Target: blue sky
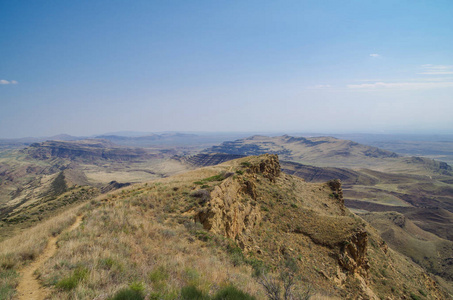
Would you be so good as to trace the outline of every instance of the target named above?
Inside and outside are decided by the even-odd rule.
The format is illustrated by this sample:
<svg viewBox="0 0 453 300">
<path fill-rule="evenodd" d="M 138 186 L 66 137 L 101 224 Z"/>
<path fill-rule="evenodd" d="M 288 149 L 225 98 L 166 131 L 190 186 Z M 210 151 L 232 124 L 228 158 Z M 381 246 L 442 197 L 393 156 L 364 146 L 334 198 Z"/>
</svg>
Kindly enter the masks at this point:
<svg viewBox="0 0 453 300">
<path fill-rule="evenodd" d="M 342 133 L 351 132 L 390 133 L 453 133 L 453 1 L 132 1 L 0 1 L 0 137 L 47 136 L 62 133 L 85 135 L 124 130 L 145 131 L 270 131 Z"/>
</svg>

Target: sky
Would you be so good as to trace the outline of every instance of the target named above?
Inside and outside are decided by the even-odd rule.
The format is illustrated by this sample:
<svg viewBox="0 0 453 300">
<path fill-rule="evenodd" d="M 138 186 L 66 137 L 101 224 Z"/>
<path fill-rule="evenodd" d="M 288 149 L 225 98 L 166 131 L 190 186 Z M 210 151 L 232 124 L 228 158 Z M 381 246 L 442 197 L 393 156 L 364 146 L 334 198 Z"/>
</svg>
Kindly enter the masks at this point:
<svg viewBox="0 0 453 300">
<path fill-rule="evenodd" d="M 49 136 L 63 133 L 83 136 L 119 131 L 159 132 L 164 131 L 204 131 L 366 133 L 453 133 L 453 0 L 309 1 L 150 1 L 12 1 L 0 0 L 0 138 L 14 138 L 30 136 Z"/>
</svg>

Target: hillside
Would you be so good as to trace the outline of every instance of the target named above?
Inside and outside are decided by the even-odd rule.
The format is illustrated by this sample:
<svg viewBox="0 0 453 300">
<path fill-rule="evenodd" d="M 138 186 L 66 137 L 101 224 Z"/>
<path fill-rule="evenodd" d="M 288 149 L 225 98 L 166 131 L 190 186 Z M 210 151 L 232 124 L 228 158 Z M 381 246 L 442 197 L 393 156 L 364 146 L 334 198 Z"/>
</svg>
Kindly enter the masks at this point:
<svg viewBox="0 0 453 300">
<path fill-rule="evenodd" d="M 208 153 L 219 153 L 247 155 L 258 155 L 268 153 L 278 154 L 282 160 L 292 161 L 319 166 L 342 167 L 351 167 L 358 166 L 363 167 L 375 165 L 383 159 L 390 159 L 399 157 L 396 153 L 356 143 L 351 141 L 338 139 L 331 137 L 319 137 L 307 138 L 284 135 L 275 137 L 257 136 L 222 143 L 218 146 L 214 146 L 204 151 Z"/>
<path fill-rule="evenodd" d="M 433 234 L 423 230 L 402 214 L 395 212 L 379 212 L 375 213 L 359 214 L 363 218 L 379 231 L 383 239 L 394 249 L 407 256 L 430 272 L 439 276 L 446 282 L 445 286 L 449 286 L 451 294 L 453 291 L 453 266 L 452 262 L 453 254 L 453 242 L 440 238 Z"/>
<path fill-rule="evenodd" d="M 421 227 L 446 239 L 453 240 L 452 236 L 446 228 L 450 226 L 453 219 L 447 215 L 453 211 L 453 187 L 449 180 L 453 180 L 453 176 L 441 175 L 436 175 L 435 171 L 429 176 L 398 172 L 383 172 L 366 169 L 353 169 L 333 167 L 320 167 L 289 161 L 281 161 L 282 172 L 300 177 L 309 182 L 323 182 L 333 179 L 341 179 L 346 205 L 355 209 L 371 211 L 395 211 L 403 213 Z M 215 154 L 203 153 L 183 158 L 182 161 L 197 167 L 209 165 L 213 165 L 240 157 L 238 154 Z M 402 158 L 403 160 L 418 161 L 418 158 Z M 440 163 L 433 161 L 432 166 Z"/>
<path fill-rule="evenodd" d="M 403 157 L 393 152 L 357 143 L 352 141 L 339 139 L 331 137 L 315 137 L 309 138 L 284 135 L 275 137 L 261 136 L 254 136 L 238 140 L 225 142 L 219 145 L 204 150 L 204 153 L 221 153 L 239 155 L 258 155 L 267 153 L 278 154 L 281 160 L 297 162 L 314 166 L 359 169 L 365 168 L 383 172 L 406 173 L 425 175 L 452 175 L 452 168 L 448 164 L 421 157 Z"/>
<path fill-rule="evenodd" d="M 119 146 L 108 141 L 88 140 L 89 141 L 46 142 L 27 148 L 22 151 L 0 152 L 0 192 L 2 204 L 0 206 L 0 240 L 10 237 L 27 228 L 101 193 L 105 193 L 132 184 L 169 176 L 200 167 L 215 165 L 243 157 L 241 154 L 204 153 L 193 155 L 186 155 L 191 152 L 184 148 L 155 148 L 141 149 Z M 335 179 L 341 179 L 345 204 L 356 212 L 391 211 L 399 212 L 423 230 L 436 235 L 441 239 L 453 241 L 450 228 L 453 217 L 451 203 L 453 203 L 452 176 L 441 174 L 449 168 L 439 162 L 426 159 L 404 157 L 375 158 L 385 164 L 388 158 L 408 172 L 397 171 L 377 171 L 382 168 L 377 164 L 375 170 L 359 168 L 353 169 L 341 167 L 322 167 L 290 161 L 280 161 L 281 168 L 284 173 L 297 176 L 313 183 L 322 183 Z M 441 264 L 422 264 L 426 259 L 416 260 L 430 272 L 442 276 L 448 285 L 449 278 Z M 425 257 L 424 248 L 413 247 L 411 254 L 403 253 L 412 257 Z M 415 165 L 418 171 L 413 174 L 411 170 Z M 389 242 L 394 249 L 401 250 Z"/>
<path fill-rule="evenodd" d="M 264 155 L 257 157 L 247 157 L 142 184 L 130 186 L 92 201 L 83 210 L 83 223 L 79 228 L 59 238 L 57 253 L 38 270 L 40 281 L 53 290 L 51 299 L 82 299 L 105 298 L 128 289 L 137 290 L 151 298 L 175 299 L 190 289 L 206 294 L 217 295 L 226 287 L 232 286 L 259 299 L 266 299 L 264 286 L 286 284 L 292 293 L 308 293 L 319 297 L 376 299 L 383 298 L 395 299 L 421 297 L 428 299 L 443 299 L 447 297 L 420 267 L 387 247 L 376 231 L 360 218 L 351 213 L 344 207 L 341 185 L 337 180 L 324 183 L 308 183 L 297 177 L 282 173 L 276 155 Z M 8 264 L 14 269 L 22 263 L 13 261 Z"/>
<path fill-rule="evenodd" d="M 374 216 L 371 212 L 398 212 L 403 214 L 402 218 L 407 218 L 406 223 L 418 226 L 420 231 L 425 231 L 426 235 L 432 234 L 436 239 L 419 241 L 417 236 L 414 236 L 400 228 L 395 229 L 395 236 L 391 239 L 380 230 L 380 232 L 392 248 L 410 257 L 428 271 L 441 276 L 445 286 L 451 289 L 452 283 L 450 265 L 448 258 L 448 252 L 434 250 L 443 249 L 453 241 L 453 236 L 451 232 L 451 225 L 453 221 L 453 177 L 448 175 L 450 167 L 444 163 L 417 157 L 399 157 L 391 158 L 394 164 L 399 166 L 397 171 L 393 168 L 385 167 L 391 171 L 377 171 L 384 168 L 378 164 L 374 166 L 375 170 L 361 168 L 357 169 L 334 167 L 322 167 L 299 163 L 292 161 L 280 161 L 283 172 L 303 178 L 308 182 L 324 182 L 335 178 L 341 180 L 346 207 L 354 208 L 354 212 L 367 213 Z M 233 159 L 240 154 L 218 154 L 205 153 L 186 158 L 187 162 L 197 166 Z M 385 165 L 388 158 L 381 158 L 381 164 Z M 382 222 L 375 224 L 379 230 Z M 319 156 L 319 161 L 323 161 L 323 157 Z M 418 170 L 413 172 L 414 167 Z"/>
<path fill-rule="evenodd" d="M 223 143 L 205 150 L 208 155 L 217 152 L 227 155 L 250 155 L 266 153 L 275 153 L 281 157 L 283 170 L 289 174 L 297 175 L 311 182 L 324 181 L 335 178 L 341 179 L 344 184 L 344 192 L 347 203 L 354 203 L 354 208 L 368 210 L 375 204 L 380 205 L 390 206 L 387 210 L 400 207 L 412 207 L 429 210 L 441 208 L 453 213 L 453 175 L 451 166 L 443 162 L 421 157 L 403 157 L 391 152 L 345 140 L 328 137 L 309 138 L 285 136 L 274 137 L 255 136 L 230 142 Z M 435 227 L 429 218 L 423 220 L 419 217 L 418 221 L 430 223 L 421 225 L 435 234 Z M 192 163 L 196 163 L 196 159 L 192 157 Z"/>
<path fill-rule="evenodd" d="M 57 211 L 92 197 L 100 192 L 104 193 L 128 184 L 147 181 L 153 179 L 163 177 L 189 169 L 179 162 L 170 158 L 179 151 L 168 149 L 150 149 L 122 147 L 107 141 L 93 140 L 83 140 L 81 141 L 48 141 L 34 144 L 22 150 L 12 150 L 0 152 L 0 240 L 7 236 L 14 235 L 19 229 L 28 227 L 52 215 Z"/>
<path fill-rule="evenodd" d="M 30 157 L 43 160 L 45 159 L 60 158 L 75 159 L 79 160 L 90 161 L 100 159 L 123 161 L 146 159 L 151 155 L 141 148 L 130 148 L 120 147 L 112 143 L 105 140 L 84 140 L 75 142 L 63 141 L 49 141 L 32 144 L 27 148 L 22 151 L 30 156 Z"/>
</svg>

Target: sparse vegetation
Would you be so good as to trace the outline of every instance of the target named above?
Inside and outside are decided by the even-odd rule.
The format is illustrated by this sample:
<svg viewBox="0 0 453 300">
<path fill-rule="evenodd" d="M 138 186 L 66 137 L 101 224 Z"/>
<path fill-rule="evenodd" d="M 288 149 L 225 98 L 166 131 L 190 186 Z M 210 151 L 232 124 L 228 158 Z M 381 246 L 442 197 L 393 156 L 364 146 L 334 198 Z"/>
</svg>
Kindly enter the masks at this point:
<svg viewBox="0 0 453 300">
<path fill-rule="evenodd" d="M 87 278 L 89 272 L 87 268 L 81 267 L 77 267 L 69 277 L 66 277 L 57 282 L 56 287 L 60 289 L 67 290 L 71 290 L 75 288 L 80 282 Z"/>
<path fill-rule="evenodd" d="M 58 252 L 37 271 L 43 283 L 55 289 L 51 299 L 91 299 L 108 296 L 112 299 L 267 299 L 306 299 L 315 292 L 310 286 L 322 287 L 327 295 L 358 297 L 364 296 L 359 280 L 345 276 L 345 289 L 333 286 L 331 278 L 337 276 L 339 260 L 361 264 L 344 250 L 352 244 L 358 250 L 361 246 L 354 238 L 367 226 L 358 218 L 344 212 L 340 202 L 330 199 L 331 188 L 324 184 L 311 184 L 287 175 L 273 178 L 264 171 L 254 174 L 245 173 L 223 182 L 218 181 L 219 175 L 243 166 L 239 163 L 208 168 L 143 185 L 135 185 L 90 202 L 85 209 L 84 224 L 74 231 L 62 234 L 58 239 Z M 372 267 L 369 276 L 370 287 L 379 296 L 391 294 L 390 282 L 394 283 L 396 292 L 401 291 L 398 279 L 404 282 L 408 290 L 416 291 L 421 288 L 393 271 L 399 268 L 415 277 L 419 275 L 411 262 L 383 252 L 380 238 L 371 230 L 368 237 L 377 247 L 368 247 L 368 258 Z M 207 230 L 213 223 L 193 223 L 195 215 L 203 211 L 208 216 L 215 201 L 211 201 L 211 189 L 194 186 L 193 181 L 203 181 L 209 186 L 221 185 L 213 191 L 216 201 L 223 200 L 221 192 L 225 192 L 225 202 L 230 201 L 238 206 L 229 207 L 230 211 L 220 211 L 220 216 L 226 220 L 222 227 Z M 15 270 L 18 264 L 5 254 L 3 266 Z M 234 219 L 242 210 L 246 212 L 244 219 Z M 190 201 L 196 204 L 192 210 L 185 210 Z M 259 158 L 250 158 L 255 167 Z M 386 270 L 385 279 L 380 270 Z M 384 268 L 388 263 L 393 268 Z"/>
<path fill-rule="evenodd" d="M 7 300 L 12 299 L 15 294 L 15 287 L 17 280 L 19 276 L 15 270 L 7 269 L 8 270 L 3 269 L 0 273 L 0 299 L 4 299 Z"/>
<path fill-rule="evenodd" d="M 212 299 L 213 300 L 253 300 L 256 298 L 248 294 L 238 289 L 234 286 L 230 285 L 228 285 L 217 292 Z"/>
<path fill-rule="evenodd" d="M 196 287 L 192 285 L 184 287 L 181 290 L 181 299 L 184 300 L 208 300 L 210 299 L 208 295 L 206 295 Z"/>
<path fill-rule="evenodd" d="M 194 184 L 201 185 L 205 185 L 206 183 L 220 181 L 224 180 L 226 177 L 226 173 L 224 172 L 220 174 L 219 174 L 209 177 L 203 179 L 198 181 L 195 181 Z"/>
<path fill-rule="evenodd" d="M 413 293 L 411 293 L 410 296 L 412 300 L 421 300 L 421 297 Z"/>
<path fill-rule="evenodd" d="M 128 288 L 124 288 L 120 290 L 111 298 L 109 299 L 114 300 L 141 300 L 145 299 L 144 294 L 144 287 L 142 283 L 138 282 L 133 282 Z"/>
<path fill-rule="evenodd" d="M 0 243 L 0 268 L 3 270 L 16 269 L 21 267 L 38 256 L 46 246 L 48 237 L 58 234 L 65 228 L 74 222 L 77 213 L 81 208 L 80 206 L 70 210 L 58 216 L 48 220 L 12 238 L 6 240 Z"/>
</svg>

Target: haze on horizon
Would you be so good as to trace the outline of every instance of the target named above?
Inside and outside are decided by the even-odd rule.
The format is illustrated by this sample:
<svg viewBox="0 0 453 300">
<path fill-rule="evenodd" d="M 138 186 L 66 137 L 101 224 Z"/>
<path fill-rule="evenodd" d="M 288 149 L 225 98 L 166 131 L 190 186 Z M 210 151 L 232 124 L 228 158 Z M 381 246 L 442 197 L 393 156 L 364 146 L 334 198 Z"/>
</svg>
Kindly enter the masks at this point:
<svg viewBox="0 0 453 300">
<path fill-rule="evenodd" d="M 431 1 L 277 1 L 240 1 L 236 2 L 190 1 L 52 1 L 40 2 L 18 1 L 0 1 L 0 137 L 50 136 L 62 133 L 80 136 L 127 130 L 149 132 L 175 131 L 266 132 L 328 132 L 337 133 L 358 132 L 381 133 L 453 133 L 453 2 L 449 0 Z"/>
</svg>

